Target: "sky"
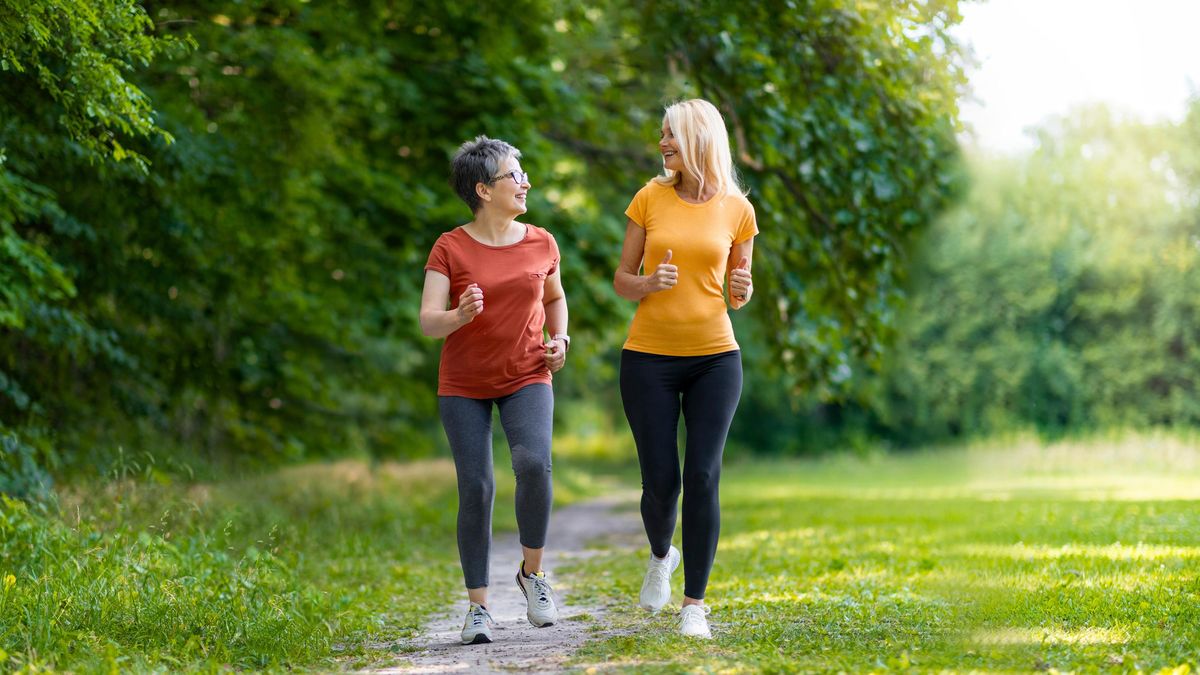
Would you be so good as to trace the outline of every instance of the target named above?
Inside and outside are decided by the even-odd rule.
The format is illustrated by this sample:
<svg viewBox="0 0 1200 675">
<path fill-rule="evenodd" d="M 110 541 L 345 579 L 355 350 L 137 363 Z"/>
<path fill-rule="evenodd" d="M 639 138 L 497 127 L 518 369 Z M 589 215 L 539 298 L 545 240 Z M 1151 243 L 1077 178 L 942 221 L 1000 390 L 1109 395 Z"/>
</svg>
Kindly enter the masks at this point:
<svg viewBox="0 0 1200 675">
<path fill-rule="evenodd" d="M 973 48 L 977 63 L 970 72 L 972 96 L 961 102 L 961 118 L 971 131 L 966 140 L 990 151 L 1017 152 L 1031 148 L 1034 142 L 1024 130 L 1053 115 L 1060 115 L 1081 104 L 1102 101 L 1117 110 L 1146 121 L 1182 118 L 1190 93 L 1200 93 L 1200 0 L 989 0 L 982 2 L 960 2 L 963 21 L 953 32 Z"/>
</svg>

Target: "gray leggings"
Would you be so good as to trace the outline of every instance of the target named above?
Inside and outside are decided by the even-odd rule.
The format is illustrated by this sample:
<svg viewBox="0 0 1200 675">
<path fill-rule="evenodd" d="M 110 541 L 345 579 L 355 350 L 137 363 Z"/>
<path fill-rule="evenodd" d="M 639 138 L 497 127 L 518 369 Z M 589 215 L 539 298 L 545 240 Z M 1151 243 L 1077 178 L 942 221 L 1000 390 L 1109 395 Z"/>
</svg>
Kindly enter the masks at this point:
<svg viewBox="0 0 1200 675">
<path fill-rule="evenodd" d="M 539 383 L 525 386 L 512 394 L 494 399 L 476 399 L 454 396 L 439 396 L 440 415 L 455 462 L 459 497 L 457 528 L 458 549 L 467 589 L 487 587 L 491 538 L 492 511 L 495 491 L 492 450 L 492 404 L 496 404 L 511 451 L 512 467 L 516 477 L 515 507 L 521 546 L 535 549 L 544 547 L 552 503 L 551 450 L 553 394 L 550 385 Z"/>
</svg>

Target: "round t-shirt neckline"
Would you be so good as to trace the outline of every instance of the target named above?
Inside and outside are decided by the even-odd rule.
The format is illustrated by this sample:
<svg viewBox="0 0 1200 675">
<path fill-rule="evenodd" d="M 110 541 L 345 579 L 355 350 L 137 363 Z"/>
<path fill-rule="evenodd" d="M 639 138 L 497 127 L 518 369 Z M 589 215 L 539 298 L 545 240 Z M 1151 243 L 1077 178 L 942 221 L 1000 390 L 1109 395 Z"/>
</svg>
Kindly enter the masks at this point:
<svg viewBox="0 0 1200 675">
<path fill-rule="evenodd" d="M 460 225 L 459 228 L 462 232 L 469 240 L 482 247 L 489 249 L 497 250 L 511 248 L 519 245 L 525 242 L 529 237 L 532 230 L 532 226 L 528 224 L 522 224 L 525 228 L 525 232 L 521 239 L 513 243 L 504 245 L 491 245 L 480 241 L 473 236 L 465 229 L 465 225 Z"/>
<path fill-rule="evenodd" d="M 663 186 L 670 190 L 675 199 L 680 203 L 686 206 L 700 208 L 708 206 L 718 197 L 718 193 L 714 193 L 709 199 L 702 202 L 689 202 L 680 196 L 674 185 Z"/>
</svg>

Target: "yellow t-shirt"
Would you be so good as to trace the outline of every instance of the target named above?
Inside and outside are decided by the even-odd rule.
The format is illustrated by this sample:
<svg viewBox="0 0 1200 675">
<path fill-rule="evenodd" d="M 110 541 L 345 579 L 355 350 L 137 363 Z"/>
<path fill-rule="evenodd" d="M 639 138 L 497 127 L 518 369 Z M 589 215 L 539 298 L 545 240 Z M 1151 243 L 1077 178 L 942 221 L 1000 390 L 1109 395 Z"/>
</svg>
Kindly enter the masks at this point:
<svg viewBox="0 0 1200 675">
<path fill-rule="evenodd" d="M 646 232 L 642 273 L 651 273 L 663 259 L 668 249 L 672 251 L 671 264 L 678 266 L 678 283 L 673 288 L 649 294 L 641 300 L 631 324 L 625 349 L 652 354 L 679 356 L 710 355 L 738 349 L 726 307 L 723 289 L 731 246 L 754 237 L 758 232 L 753 205 L 740 194 L 718 195 L 701 204 L 686 203 L 671 187 L 652 181 L 639 190 L 624 213 Z"/>
</svg>

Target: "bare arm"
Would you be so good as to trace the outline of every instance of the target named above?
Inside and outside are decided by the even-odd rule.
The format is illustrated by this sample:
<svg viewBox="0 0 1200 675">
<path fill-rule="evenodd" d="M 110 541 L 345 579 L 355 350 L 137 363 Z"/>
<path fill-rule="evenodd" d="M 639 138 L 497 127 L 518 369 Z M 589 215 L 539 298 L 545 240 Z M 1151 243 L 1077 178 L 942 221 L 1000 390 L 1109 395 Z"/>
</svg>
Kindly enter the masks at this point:
<svg viewBox="0 0 1200 675">
<path fill-rule="evenodd" d="M 543 302 L 546 316 L 545 327 L 551 337 L 556 335 L 567 334 L 568 318 L 568 308 L 559 270 L 548 276 L 545 283 Z"/>
<path fill-rule="evenodd" d="M 471 284 L 459 299 L 458 307 L 454 309 L 446 309 L 449 303 L 450 281 L 444 274 L 430 270 L 426 274 L 419 315 L 420 326 L 423 334 L 429 337 L 439 338 L 446 337 L 462 326 L 470 322 L 483 311 L 483 292 L 477 285 Z"/>
<path fill-rule="evenodd" d="M 554 337 L 567 334 L 568 316 L 568 308 L 564 290 L 561 281 L 561 269 L 548 276 L 545 283 L 543 301 L 545 312 L 545 327 L 551 339 L 546 343 L 545 363 L 551 372 L 556 372 L 564 366 L 567 350 L 567 343 L 563 340 Z"/>
<path fill-rule="evenodd" d="M 753 237 L 743 242 L 734 244 L 731 248 L 727 264 L 728 274 L 727 284 L 730 306 L 735 310 L 739 309 L 749 302 L 753 294 L 751 267 L 753 255 Z"/>
<path fill-rule="evenodd" d="M 678 282 L 678 267 L 670 264 L 671 250 L 651 275 L 638 275 L 644 259 L 646 235 L 644 229 L 629 218 L 620 261 L 614 276 L 614 288 L 619 296 L 632 301 L 639 301 L 651 293 L 669 289 Z"/>
</svg>

